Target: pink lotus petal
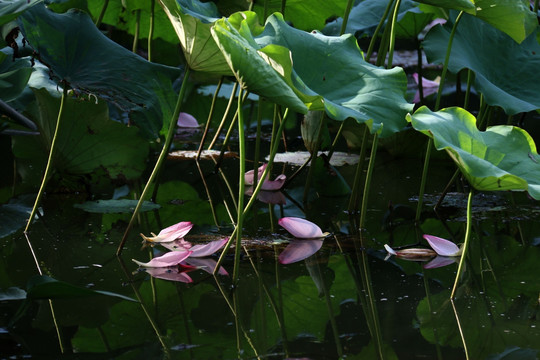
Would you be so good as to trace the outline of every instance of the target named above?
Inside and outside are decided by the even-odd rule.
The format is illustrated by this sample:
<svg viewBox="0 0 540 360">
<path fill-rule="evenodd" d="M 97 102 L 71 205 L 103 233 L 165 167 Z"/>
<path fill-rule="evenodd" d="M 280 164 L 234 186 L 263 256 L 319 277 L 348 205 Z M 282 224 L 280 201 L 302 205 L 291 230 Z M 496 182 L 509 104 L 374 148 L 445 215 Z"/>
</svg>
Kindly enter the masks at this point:
<svg viewBox="0 0 540 360">
<path fill-rule="evenodd" d="M 155 278 L 186 283 L 190 283 L 193 282 L 192 278 L 184 271 L 176 266 L 176 267 L 149 268 L 145 269 L 148 274 Z"/>
<path fill-rule="evenodd" d="M 423 237 L 437 254 L 443 256 L 457 256 L 461 255 L 461 251 L 459 247 L 452 242 L 448 240 L 438 237 L 430 235 L 424 234 Z"/>
<path fill-rule="evenodd" d="M 288 264 L 300 261 L 305 259 L 317 252 L 322 246 L 324 240 L 301 240 L 291 241 L 287 247 L 280 253 L 278 259 L 281 264 Z"/>
<path fill-rule="evenodd" d="M 301 218 L 293 217 L 286 217 L 279 219 L 278 224 L 284 228 L 292 235 L 297 238 L 311 239 L 324 237 L 328 235 L 328 233 L 322 233 L 321 229 L 315 224 L 307 220 Z"/>
<path fill-rule="evenodd" d="M 262 185 L 261 190 L 270 191 L 276 191 L 282 188 L 286 180 L 286 175 L 282 174 L 275 178 L 277 179 L 271 181 L 269 180 L 265 180 Z"/>
<path fill-rule="evenodd" d="M 422 81 L 423 93 L 424 97 L 426 97 L 432 94 L 437 93 L 439 86 L 439 82 L 426 79 L 426 78 L 422 77 Z M 415 103 L 419 103 L 420 101 L 419 91 L 415 92 L 415 97 L 413 101 Z M 418 75 L 417 73 L 413 73 L 412 75 L 414 79 L 417 84 L 419 83 L 418 79 Z"/>
<path fill-rule="evenodd" d="M 244 176 L 245 181 L 245 185 L 253 185 L 254 183 L 254 170 L 249 170 L 251 171 L 247 171 Z M 262 175 L 267 166 L 267 164 L 263 164 L 258 168 L 257 181 L 260 181 Z"/>
<path fill-rule="evenodd" d="M 286 203 L 286 199 L 284 195 L 281 191 L 260 191 L 257 197 L 258 200 L 264 203 L 270 204 L 281 205 L 285 205 Z"/>
<path fill-rule="evenodd" d="M 177 123 L 178 127 L 189 128 L 195 128 L 199 127 L 199 125 L 196 119 L 191 115 L 187 113 L 183 112 L 181 112 L 178 119 Z"/>
<path fill-rule="evenodd" d="M 177 265 L 191 255 L 193 251 L 173 251 L 164 254 L 158 257 L 153 258 L 153 259 L 146 263 L 141 262 L 134 259 L 132 259 L 137 265 L 144 267 L 150 267 L 154 268 L 159 267 L 168 267 Z"/>
<path fill-rule="evenodd" d="M 192 222 L 180 222 L 170 226 L 160 231 L 158 235 L 151 237 L 147 237 L 142 234 L 141 235 L 146 241 L 155 242 L 170 242 L 183 237 L 190 231 L 193 226 Z"/>
<path fill-rule="evenodd" d="M 198 258 L 190 257 L 184 261 L 187 264 L 203 270 L 211 274 L 213 274 L 215 268 L 217 264 L 217 261 L 211 258 Z M 220 267 L 219 271 L 218 269 L 218 274 L 223 275 L 228 275 L 228 272 L 222 267 Z"/>
<path fill-rule="evenodd" d="M 456 258 L 455 257 L 437 256 L 432 260 L 428 263 L 423 266 L 426 269 L 430 269 L 442 267 L 452 264 L 456 262 Z"/>
<path fill-rule="evenodd" d="M 213 241 L 203 245 L 195 245 L 191 247 L 191 257 L 203 257 L 211 255 L 220 249 L 227 243 L 228 239 L 229 238 L 226 238 L 214 241 Z"/>
<path fill-rule="evenodd" d="M 189 250 L 192 246 L 192 244 L 182 238 L 183 239 L 177 239 L 171 242 L 160 242 L 160 245 L 172 251 L 184 251 Z"/>
</svg>

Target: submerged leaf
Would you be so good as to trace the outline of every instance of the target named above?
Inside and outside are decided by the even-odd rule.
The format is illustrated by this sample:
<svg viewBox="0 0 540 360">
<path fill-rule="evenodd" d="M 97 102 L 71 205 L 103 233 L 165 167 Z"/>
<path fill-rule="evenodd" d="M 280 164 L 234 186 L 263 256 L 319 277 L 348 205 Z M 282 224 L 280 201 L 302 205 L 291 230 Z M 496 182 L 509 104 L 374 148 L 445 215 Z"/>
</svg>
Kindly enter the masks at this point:
<svg viewBox="0 0 540 360">
<path fill-rule="evenodd" d="M 74 208 L 79 208 L 87 212 L 94 213 L 126 213 L 133 212 L 138 203 L 138 200 L 124 199 L 111 199 L 105 200 L 88 201 L 81 204 L 74 204 Z M 160 209 L 160 205 L 149 201 L 144 201 L 139 211 L 143 212 L 148 211 Z"/>
<path fill-rule="evenodd" d="M 479 190 L 495 191 L 502 190 L 527 191 L 534 198 L 540 201 L 540 157 L 537 152 L 534 141 L 527 132 L 520 128 L 511 126 L 493 126 L 484 131 L 479 131 L 476 126 L 476 119 L 472 114 L 461 108 L 449 108 L 436 112 L 432 112 L 426 107 L 421 107 L 412 115 L 408 115 L 408 119 L 415 129 L 433 138 L 435 147 L 439 150 L 446 150 L 472 186 Z"/>
</svg>

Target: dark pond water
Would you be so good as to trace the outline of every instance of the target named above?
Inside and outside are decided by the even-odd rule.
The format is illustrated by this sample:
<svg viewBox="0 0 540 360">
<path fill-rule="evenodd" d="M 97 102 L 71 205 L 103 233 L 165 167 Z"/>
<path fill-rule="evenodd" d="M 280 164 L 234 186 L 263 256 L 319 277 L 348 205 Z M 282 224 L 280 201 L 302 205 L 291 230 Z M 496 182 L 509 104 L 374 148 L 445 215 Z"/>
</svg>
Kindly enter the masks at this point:
<svg viewBox="0 0 540 360">
<path fill-rule="evenodd" d="M 131 258 L 147 261 L 151 249 L 141 249 L 140 232 L 147 234 L 179 221 L 192 221 L 195 225 L 185 239 L 195 243 L 231 234 L 228 210 L 235 206 L 224 179 L 213 172 L 213 162 L 203 162 L 207 190 L 193 161 L 169 161 L 158 196 L 160 211 L 143 213 L 120 258 L 114 255 L 130 215 L 87 213 L 72 206 L 86 199 L 75 196 L 48 195 L 43 205 L 44 216 L 32 226 L 29 238 L 42 273 L 71 285 L 123 295 L 136 301 L 105 295 L 66 297 L 74 292 L 61 290 L 63 286 L 46 288 L 44 298 L 54 292 L 53 299 L 14 300 L 38 272 L 26 238 L 19 234 L 1 239 L 0 358 L 79 359 L 231 359 L 235 358 L 378 359 L 465 359 L 532 359 L 537 359 L 540 348 L 540 332 L 538 321 L 540 285 L 540 242 L 539 209 L 522 194 L 477 194 L 475 202 L 472 244 L 454 304 L 448 301 L 458 263 L 426 270 L 424 263 L 386 257 L 385 242 L 395 247 L 417 243 L 423 232 L 463 241 L 465 197 L 456 193 L 448 195 L 443 210 L 450 220 L 440 221 L 427 205 L 419 230 L 411 222 L 422 160 L 395 159 L 381 152 L 378 156 L 371 193 L 366 231 L 359 235 L 355 221 L 346 211 L 350 196 L 341 194 L 335 182 L 315 181 L 304 206 L 305 174 L 294 180 L 287 189 L 283 206 L 258 202 L 247 217 L 239 283 L 233 288 L 230 275 L 213 276 L 202 269 L 167 274 L 183 281 L 162 280 L 140 271 Z M 332 234 L 317 253 L 304 260 L 283 266 L 276 259 L 286 246 L 289 235 L 276 224 L 282 216 L 304 216 Z M 435 201 L 454 171 L 450 163 L 433 159 L 427 191 Z M 222 166 L 235 195 L 237 160 L 226 160 Z M 337 169 L 350 185 L 354 176 L 355 167 L 346 165 Z M 273 172 L 291 175 L 297 167 L 276 164 Z M 226 258 L 223 267 L 232 275 L 232 251 Z M 33 297 L 41 296 L 34 283 Z M 209 193 L 215 210 L 210 211 Z"/>
</svg>

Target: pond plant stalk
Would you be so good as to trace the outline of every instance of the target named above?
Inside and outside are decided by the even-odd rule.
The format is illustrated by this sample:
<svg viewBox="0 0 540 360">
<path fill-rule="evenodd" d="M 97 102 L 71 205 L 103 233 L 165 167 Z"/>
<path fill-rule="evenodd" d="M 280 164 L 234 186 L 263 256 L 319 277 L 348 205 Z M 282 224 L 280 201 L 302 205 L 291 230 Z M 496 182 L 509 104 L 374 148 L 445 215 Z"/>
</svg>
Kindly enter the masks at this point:
<svg viewBox="0 0 540 360">
<path fill-rule="evenodd" d="M 434 112 L 439 110 L 442 93 L 444 86 L 447 71 L 450 57 L 453 39 L 458 25 L 464 11 L 461 11 L 456 18 L 451 31 L 448 42 L 439 87 L 437 94 Z M 415 219 L 417 223 L 420 219 L 423 202 L 423 197 L 427 180 L 427 176 L 433 143 L 433 139 L 429 137 L 425 155 L 420 188 L 418 196 L 418 201 Z M 421 83 L 421 77 L 419 81 Z"/>
<path fill-rule="evenodd" d="M 50 177 L 57 148 L 57 139 L 63 116 L 64 108 L 67 95 L 68 87 L 67 82 L 63 81 L 63 89 L 56 124 L 55 130 L 51 144 L 51 147 L 49 151 L 49 155 L 47 163 L 40 187 L 37 195 L 31 212 L 24 230 L 26 234 L 36 214 L 38 207 L 40 203 L 47 183 Z"/>
<path fill-rule="evenodd" d="M 467 209 L 466 230 L 464 244 L 463 244 L 461 256 L 453 287 L 451 292 L 450 299 L 454 299 L 458 283 L 462 273 L 466 255 L 471 235 L 472 215 L 472 203 L 473 191 L 472 188 L 469 192 L 467 204 Z"/>
<path fill-rule="evenodd" d="M 179 116 L 183 101 L 186 92 L 188 80 L 190 73 L 190 68 L 186 65 L 184 73 L 184 77 L 182 82 L 174 112 L 170 121 L 169 127 L 162 150 L 157 160 L 153 170 L 145 186 L 126 229 L 116 252 L 116 255 L 120 255 L 122 251 L 132 226 L 136 219 L 142 205 L 150 190 L 151 186 L 156 178 L 166 158 L 174 136 L 176 128 L 177 120 Z"/>
</svg>

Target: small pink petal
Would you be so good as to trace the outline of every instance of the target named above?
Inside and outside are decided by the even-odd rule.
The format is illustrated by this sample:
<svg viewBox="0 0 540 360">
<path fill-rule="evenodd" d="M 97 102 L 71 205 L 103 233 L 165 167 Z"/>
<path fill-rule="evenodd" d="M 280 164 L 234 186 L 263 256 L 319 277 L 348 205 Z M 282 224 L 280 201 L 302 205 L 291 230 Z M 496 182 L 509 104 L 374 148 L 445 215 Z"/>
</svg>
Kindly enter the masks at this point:
<svg viewBox="0 0 540 360">
<path fill-rule="evenodd" d="M 442 238 L 430 235 L 424 234 L 423 237 L 437 254 L 443 256 L 459 256 L 461 253 L 461 251 L 457 245 L 450 241 Z"/>
<path fill-rule="evenodd" d="M 282 188 L 286 180 L 286 176 L 287 175 L 281 174 L 274 180 L 273 181 L 267 180 L 264 181 L 262 186 L 261 189 L 267 191 L 276 191 Z"/>
<path fill-rule="evenodd" d="M 432 260 L 428 263 L 423 266 L 426 269 L 430 269 L 442 267 L 452 264 L 456 262 L 456 258 L 455 257 L 437 256 Z"/>
<path fill-rule="evenodd" d="M 184 261 L 187 264 L 203 270 L 211 274 L 213 274 L 215 268 L 217 264 L 217 261 L 211 258 L 198 258 L 190 257 Z M 228 275 L 228 272 L 222 267 L 220 267 L 219 271 L 218 269 L 218 274 L 223 275 Z"/>
<path fill-rule="evenodd" d="M 155 278 L 186 283 L 190 283 L 193 282 L 192 278 L 184 271 L 176 266 L 176 267 L 151 268 L 144 269 L 148 274 Z"/>
<path fill-rule="evenodd" d="M 177 239 L 182 238 L 190 231 L 193 226 L 192 222 L 180 222 L 170 226 L 160 231 L 158 235 L 151 237 L 147 237 L 141 234 L 144 239 L 151 242 L 168 242 L 173 241 Z"/>
<path fill-rule="evenodd" d="M 317 252 L 322 246 L 324 240 L 313 240 L 291 241 L 287 247 L 280 253 L 278 259 L 281 264 L 288 264 L 300 261 L 305 259 Z"/>
<path fill-rule="evenodd" d="M 177 124 L 179 127 L 190 128 L 194 128 L 199 127 L 199 125 L 196 119 L 191 115 L 187 113 L 183 112 L 181 112 L 178 119 Z"/>
<path fill-rule="evenodd" d="M 251 171 L 247 171 L 244 176 L 245 181 L 245 185 L 253 185 L 254 183 L 254 170 L 249 170 Z M 257 181 L 260 181 L 262 175 L 267 166 L 267 164 L 263 164 L 258 168 Z"/>
<path fill-rule="evenodd" d="M 159 267 L 168 267 L 177 265 L 191 255 L 193 251 L 173 251 L 164 254 L 158 257 L 153 258 L 153 259 L 146 263 L 141 262 L 134 259 L 132 259 L 137 265 L 144 267 L 150 267 L 154 268 Z"/>
<path fill-rule="evenodd" d="M 226 238 L 214 241 L 213 241 L 203 245 L 196 245 L 192 246 L 190 250 L 191 250 L 192 254 L 189 256 L 194 257 L 203 257 L 211 255 L 220 249 L 227 243 L 228 239 L 229 238 Z"/>
<path fill-rule="evenodd" d="M 286 199 L 284 195 L 281 191 L 260 191 L 257 197 L 257 199 L 264 203 L 280 205 L 285 205 L 286 203 Z"/>
<path fill-rule="evenodd" d="M 309 239 L 325 237 L 327 234 L 322 233 L 321 229 L 315 224 L 307 220 L 301 218 L 293 217 L 286 217 L 279 219 L 278 224 L 284 228 L 292 235 L 297 238 L 302 238 Z"/>
</svg>

